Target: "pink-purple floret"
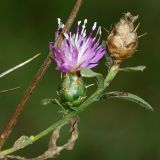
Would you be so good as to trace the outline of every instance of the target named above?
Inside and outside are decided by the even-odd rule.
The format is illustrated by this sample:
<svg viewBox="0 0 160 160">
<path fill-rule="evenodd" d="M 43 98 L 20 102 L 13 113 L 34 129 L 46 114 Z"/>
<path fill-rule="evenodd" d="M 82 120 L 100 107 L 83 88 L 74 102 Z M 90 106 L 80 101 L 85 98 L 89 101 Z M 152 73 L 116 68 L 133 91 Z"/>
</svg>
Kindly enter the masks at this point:
<svg viewBox="0 0 160 160">
<path fill-rule="evenodd" d="M 71 34 L 71 32 L 67 33 L 64 34 L 64 39 L 60 47 L 54 47 L 54 43 L 50 42 L 49 46 L 51 51 L 53 54 L 54 60 L 56 61 L 57 65 L 56 69 L 62 72 L 74 72 L 79 71 L 83 68 L 92 68 L 98 65 L 98 61 L 103 57 L 106 52 L 105 48 L 100 44 L 101 28 L 102 27 L 99 27 L 95 36 L 93 38 L 93 31 L 95 30 L 96 26 L 96 21 L 94 24 L 92 28 L 92 30 L 88 36 L 86 36 L 86 30 L 85 26 L 88 20 L 84 20 L 84 23 L 80 29 L 80 25 L 81 21 L 78 22 L 78 25 L 77 30 L 75 34 Z M 60 32 L 64 26 L 61 22 L 60 18 L 59 20 L 58 18 L 58 30 L 56 33 L 56 38 L 58 37 Z"/>
</svg>

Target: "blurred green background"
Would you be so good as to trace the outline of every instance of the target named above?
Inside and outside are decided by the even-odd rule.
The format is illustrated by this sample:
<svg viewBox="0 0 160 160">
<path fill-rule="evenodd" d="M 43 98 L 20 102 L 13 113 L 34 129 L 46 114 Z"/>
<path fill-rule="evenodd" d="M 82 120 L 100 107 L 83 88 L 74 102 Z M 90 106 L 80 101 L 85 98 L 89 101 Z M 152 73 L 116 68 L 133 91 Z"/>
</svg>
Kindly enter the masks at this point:
<svg viewBox="0 0 160 160">
<path fill-rule="evenodd" d="M 64 151 L 57 159 L 62 160 L 73 159 L 80 160 L 84 159 L 105 160 L 160 160 L 160 110 L 159 106 L 160 96 L 160 75 L 159 71 L 160 57 L 160 30 L 160 0 L 154 0 L 150 1 L 142 0 L 101 0 L 97 1 L 93 0 L 85 0 L 76 20 L 87 18 L 89 21 L 87 26 L 91 26 L 95 20 L 101 25 L 108 28 L 113 24 L 118 21 L 123 13 L 129 11 L 134 15 L 139 14 L 139 21 L 141 24 L 137 33 L 142 34 L 148 31 L 148 35 L 140 39 L 138 51 L 132 58 L 123 63 L 123 66 L 147 65 L 147 69 L 142 73 L 119 73 L 108 90 L 115 90 L 128 91 L 138 95 L 148 101 L 154 107 L 155 111 L 150 112 L 133 103 L 122 100 L 110 100 L 96 103 L 82 113 L 80 115 L 79 131 L 80 135 L 73 151 Z M 0 80 L 0 90 L 17 86 L 22 88 L 16 91 L 0 95 L 0 131 L 1 131 L 14 111 L 22 96 L 26 88 L 30 83 L 41 64 L 49 52 L 48 43 L 54 40 L 54 33 L 57 27 L 57 17 L 61 17 L 65 22 L 76 0 L 47 0 L 43 1 L 37 0 L 0 0 L 0 73 L 27 59 L 40 52 L 42 53 L 41 56 L 28 65 L 5 77 Z M 54 105 L 42 106 L 40 103 L 41 99 L 49 97 L 56 97 L 56 91 L 59 85 L 60 75 L 55 69 L 55 63 L 53 63 L 47 71 L 33 95 L 4 147 L 6 148 L 12 145 L 14 141 L 22 135 L 34 135 L 48 127 L 56 121 L 61 118 L 58 113 L 58 107 Z M 41 154 L 48 147 L 49 135 L 32 145 L 18 152 L 17 154 L 32 157 Z M 107 68 L 104 65 L 104 60 L 96 70 L 105 73 Z M 64 130 L 62 141 L 66 140 L 66 131 Z M 104 30 L 102 39 L 106 39 L 107 34 Z M 74 31 L 75 23 L 72 28 Z M 90 92 L 95 88 L 93 87 Z"/>
</svg>

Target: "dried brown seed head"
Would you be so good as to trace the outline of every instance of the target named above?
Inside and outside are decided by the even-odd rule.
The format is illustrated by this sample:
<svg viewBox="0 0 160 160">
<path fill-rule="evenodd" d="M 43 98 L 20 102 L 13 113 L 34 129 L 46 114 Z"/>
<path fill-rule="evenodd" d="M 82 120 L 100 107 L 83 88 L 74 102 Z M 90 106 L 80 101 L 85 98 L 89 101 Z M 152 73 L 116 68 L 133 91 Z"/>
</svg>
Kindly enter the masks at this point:
<svg viewBox="0 0 160 160">
<path fill-rule="evenodd" d="M 136 49 L 138 45 L 138 36 L 136 32 L 138 26 L 135 28 L 133 23 L 138 19 L 138 16 L 132 16 L 130 12 L 128 12 L 124 14 L 124 15 L 120 20 L 113 28 L 110 33 L 107 39 L 107 43 L 108 49 L 112 57 L 116 59 L 114 60 L 121 61 L 128 58 L 132 56 Z"/>
</svg>

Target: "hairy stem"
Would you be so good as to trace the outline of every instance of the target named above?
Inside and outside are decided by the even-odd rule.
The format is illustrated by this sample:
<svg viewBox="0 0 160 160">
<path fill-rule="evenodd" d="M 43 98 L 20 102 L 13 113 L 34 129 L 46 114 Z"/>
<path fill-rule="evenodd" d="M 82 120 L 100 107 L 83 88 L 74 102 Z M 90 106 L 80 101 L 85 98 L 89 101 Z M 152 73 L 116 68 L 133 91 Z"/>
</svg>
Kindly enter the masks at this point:
<svg viewBox="0 0 160 160">
<path fill-rule="evenodd" d="M 1 149 L 8 137 L 11 132 L 12 129 L 15 125 L 19 117 L 22 113 L 25 107 L 25 106 L 30 98 L 34 90 L 38 84 L 38 83 L 42 77 L 49 66 L 51 62 L 51 58 L 52 54 L 50 52 L 49 54 L 40 68 L 38 72 L 34 78 L 32 82 L 29 86 L 20 102 L 17 106 L 16 110 L 13 114 L 9 121 L 2 132 L 0 136 L 0 151 Z M 69 30 L 79 10 L 83 0 L 77 0 L 68 19 L 62 32 L 62 33 L 65 32 Z M 63 34 L 60 34 L 60 35 L 56 41 L 55 44 L 57 46 L 61 45 L 61 43 L 63 40 Z"/>
<path fill-rule="evenodd" d="M 77 108 L 77 110 L 70 113 L 63 117 L 64 118 L 55 123 L 51 126 L 45 130 L 35 136 L 31 136 L 30 139 L 29 143 L 25 143 L 27 144 L 23 146 L 23 148 L 33 143 L 46 135 L 56 128 L 72 118 L 77 115 L 85 109 L 92 103 L 96 101 L 103 92 L 109 85 L 114 78 L 118 72 L 118 68 L 119 66 L 115 65 L 117 66 L 112 66 L 107 75 L 104 82 L 104 87 L 101 87 L 96 90 L 88 99 Z M 18 148 L 13 148 L 15 147 L 8 149 L 1 152 L 0 153 L 0 158 L 2 158 L 9 154 L 10 154 L 18 150 L 22 149 L 22 147 Z"/>
</svg>

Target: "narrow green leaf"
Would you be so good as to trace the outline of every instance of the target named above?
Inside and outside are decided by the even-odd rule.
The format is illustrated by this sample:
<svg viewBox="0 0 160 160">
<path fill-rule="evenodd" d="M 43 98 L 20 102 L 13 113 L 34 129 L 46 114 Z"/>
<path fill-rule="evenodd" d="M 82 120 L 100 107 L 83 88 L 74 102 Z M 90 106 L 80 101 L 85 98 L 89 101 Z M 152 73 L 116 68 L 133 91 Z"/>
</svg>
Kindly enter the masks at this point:
<svg viewBox="0 0 160 160">
<path fill-rule="evenodd" d="M 16 90 L 20 88 L 19 86 L 17 87 L 12 88 L 1 90 L 0 91 L 0 95 L 2 93 L 6 93 L 7 92 Z"/>
<path fill-rule="evenodd" d="M 144 70 L 145 68 L 146 70 L 146 66 L 137 66 L 135 67 L 129 67 L 123 68 L 119 68 L 119 71 L 129 72 L 132 71 L 139 71 L 143 72 Z"/>
<path fill-rule="evenodd" d="M 88 68 L 85 68 L 81 70 L 81 73 L 82 77 L 91 78 L 96 77 L 98 84 L 99 88 L 103 87 L 102 88 L 105 86 L 104 85 L 104 79 L 102 75 L 103 74 L 97 73 Z"/>
<path fill-rule="evenodd" d="M 57 103 L 53 100 L 55 99 L 48 98 L 44 98 L 46 99 L 41 100 L 41 104 L 45 106 L 51 104 L 51 103 L 55 103 L 55 104 Z"/>
<path fill-rule="evenodd" d="M 138 104 L 143 107 L 149 110 L 150 110 L 154 111 L 153 110 L 152 106 L 141 98 L 133 94 L 124 92 L 116 91 L 112 92 L 109 92 L 104 94 L 99 98 L 101 99 L 116 98 L 118 98 L 128 100 Z"/>
<path fill-rule="evenodd" d="M 85 68 L 81 70 L 81 73 L 82 77 L 93 78 L 91 77 L 96 77 L 96 76 L 100 74 L 98 73 L 97 73 L 88 68 Z"/>
<path fill-rule="evenodd" d="M 4 77 L 6 75 L 18 69 L 19 68 L 20 68 L 30 62 L 36 58 L 40 55 L 40 54 L 41 53 L 37 54 L 29 59 L 17 65 L 2 73 L 0 73 L 0 78 Z"/>
</svg>

